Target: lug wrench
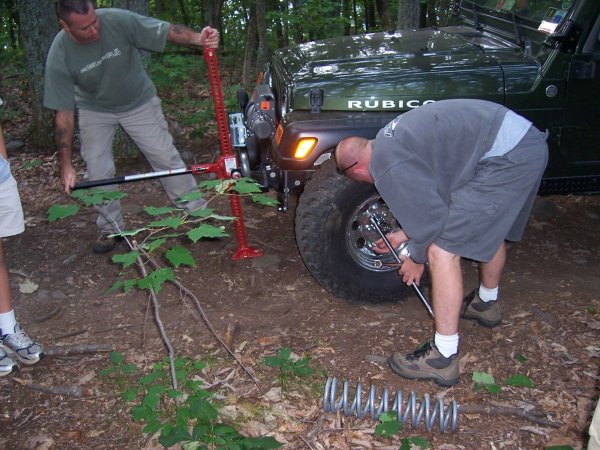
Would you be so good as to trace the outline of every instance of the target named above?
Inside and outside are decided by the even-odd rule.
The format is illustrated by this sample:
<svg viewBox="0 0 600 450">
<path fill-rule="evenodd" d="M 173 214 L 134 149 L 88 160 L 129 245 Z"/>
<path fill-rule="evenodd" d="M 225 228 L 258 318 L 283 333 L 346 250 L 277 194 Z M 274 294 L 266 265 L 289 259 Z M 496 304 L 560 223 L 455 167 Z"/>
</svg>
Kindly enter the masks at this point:
<svg viewBox="0 0 600 450">
<path fill-rule="evenodd" d="M 394 257 L 396 259 L 397 263 L 401 265 L 403 262 L 396 252 L 391 244 L 379 226 L 376 220 L 373 216 L 370 216 L 369 221 L 373 225 L 380 236 L 388 248 L 388 249 Z M 411 285 L 420 299 L 427 309 L 432 318 L 434 315 L 432 308 L 427 300 L 419 288 L 417 284 L 413 282 Z"/>
</svg>

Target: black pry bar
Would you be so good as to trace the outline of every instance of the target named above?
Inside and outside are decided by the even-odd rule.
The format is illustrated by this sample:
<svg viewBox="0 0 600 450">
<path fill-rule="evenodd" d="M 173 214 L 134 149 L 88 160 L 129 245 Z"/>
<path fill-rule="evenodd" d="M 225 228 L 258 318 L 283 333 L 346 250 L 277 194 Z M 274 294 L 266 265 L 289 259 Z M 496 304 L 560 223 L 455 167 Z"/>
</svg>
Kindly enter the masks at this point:
<svg viewBox="0 0 600 450">
<path fill-rule="evenodd" d="M 135 174 L 107 179 L 88 181 L 76 183 L 72 189 L 72 190 L 85 189 L 116 184 L 121 184 L 151 179 L 161 178 L 186 174 L 196 174 L 207 170 L 206 168 L 200 167 L 195 167 L 193 168 L 185 168 L 162 171 Z"/>
<path fill-rule="evenodd" d="M 388 248 L 388 249 L 394 257 L 397 263 L 403 264 L 402 260 L 398 255 L 389 241 L 379 226 L 376 220 L 373 216 L 370 216 L 369 220 L 376 230 Z M 427 309 L 431 317 L 435 317 L 432 308 L 430 304 L 419 288 L 417 284 L 413 282 L 411 285 L 420 299 Z"/>
</svg>

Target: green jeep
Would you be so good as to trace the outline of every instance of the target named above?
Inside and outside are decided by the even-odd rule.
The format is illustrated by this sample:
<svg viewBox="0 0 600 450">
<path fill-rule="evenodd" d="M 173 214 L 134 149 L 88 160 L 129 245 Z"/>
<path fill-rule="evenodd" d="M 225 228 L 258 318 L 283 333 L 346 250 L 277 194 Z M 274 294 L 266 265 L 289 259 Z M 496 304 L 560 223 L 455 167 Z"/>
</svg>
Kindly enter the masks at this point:
<svg viewBox="0 0 600 450">
<path fill-rule="evenodd" d="M 317 41 L 278 50 L 250 98 L 244 91 L 237 93 L 242 113 L 231 114 L 229 119 L 232 142 L 238 154 L 242 173 L 279 192 L 283 210 L 287 209 L 289 193 L 302 190 L 296 210 L 295 230 L 298 248 L 306 266 L 319 283 L 333 294 L 349 300 L 378 302 L 407 295 L 411 290 L 386 263 L 393 262 L 390 255 L 377 255 L 370 248 L 375 238 L 368 218 L 374 215 L 384 231 L 389 232 L 402 224 L 395 219 L 372 186 L 353 182 L 337 174 L 330 159 L 331 151 L 342 138 L 353 135 L 373 138 L 378 130 L 398 114 L 427 103 L 448 98 L 481 98 L 503 104 L 528 118 L 540 129 L 549 132 L 550 161 L 539 194 L 594 193 L 600 192 L 600 5 L 597 0 L 462 0 L 455 8 L 455 21 L 448 27 L 384 32 Z"/>
</svg>

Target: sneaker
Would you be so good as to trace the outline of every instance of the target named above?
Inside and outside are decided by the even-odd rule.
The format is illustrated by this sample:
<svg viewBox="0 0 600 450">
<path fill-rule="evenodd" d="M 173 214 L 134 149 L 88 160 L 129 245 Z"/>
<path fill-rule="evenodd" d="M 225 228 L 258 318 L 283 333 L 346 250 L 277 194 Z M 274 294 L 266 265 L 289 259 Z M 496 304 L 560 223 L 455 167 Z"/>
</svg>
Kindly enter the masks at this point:
<svg viewBox="0 0 600 450">
<path fill-rule="evenodd" d="M 423 345 L 413 353 L 406 355 L 399 353 L 394 353 L 389 360 L 389 364 L 393 372 L 407 379 L 428 380 L 432 380 L 441 386 L 452 386 L 458 382 L 459 378 L 459 364 L 458 353 L 446 358 L 440 353 L 433 341 Z"/>
<path fill-rule="evenodd" d="M 463 299 L 463 308 L 461 317 L 468 320 L 476 320 L 481 324 L 489 328 L 495 327 L 501 324 L 501 315 L 498 301 L 483 302 L 478 295 L 478 289 L 476 289 Z"/>
<path fill-rule="evenodd" d="M 0 377 L 5 376 L 9 374 L 14 370 L 18 370 L 18 365 L 0 346 Z"/>
<path fill-rule="evenodd" d="M 114 233 L 110 232 L 101 232 L 99 238 L 92 245 L 92 249 L 93 253 L 98 254 L 102 254 L 107 253 L 113 250 L 117 244 L 119 242 L 124 238 L 120 236 L 114 237 L 109 237 Z"/>
<path fill-rule="evenodd" d="M 15 327 L 14 332 L 10 333 L 5 333 L 5 330 L 0 330 L 0 349 L 18 358 L 20 362 L 30 365 L 38 362 L 43 355 L 43 349 L 41 345 L 33 340 L 23 331 L 18 323 Z"/>
</svg>

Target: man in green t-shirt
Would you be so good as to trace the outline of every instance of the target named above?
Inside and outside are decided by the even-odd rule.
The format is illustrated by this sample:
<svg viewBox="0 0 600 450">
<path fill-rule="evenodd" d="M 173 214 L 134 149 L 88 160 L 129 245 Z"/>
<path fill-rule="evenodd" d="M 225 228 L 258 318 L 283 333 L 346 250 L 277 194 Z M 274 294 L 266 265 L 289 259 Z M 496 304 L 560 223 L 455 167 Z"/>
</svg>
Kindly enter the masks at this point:
<svg viewBox="0 0 600 450">
<path fill-rule="evenodd" d="M 44 106 L 55 111 L 55 131 L 61 171 L 61 181 L 68 195 L 75 184 L 76 176 L 71 160 L 75 112 L 77 108 L 82 157 L 86 164 L 86 179 L 93 180 L 115 177 L 115 168 L 112 150 L 112 143 L 117 125 L 121 125 L 136 144 L 156 171 L 184 168 L 185 164 L 173 144 L 156 90 L 141 61 L 140 49 L 161 52 L 168 41 L 178 44 L 217 48 L 219 41 L 219 31 L 207 26 L 198 33 L 186 27 L 139 15 L 126 10 L 114 9 L 95 9 L 92 0 L 60 0 L 58 10 L 62 29 L 53 40 L 46 63 L 44 98 Z M 91 246 L 95 253 L 106 253 L 113 249 L 117 241 L 108 235 L 125 228 L 119 200 L 105 206 L 97 219 L 101 237 Z M 184 195 L 198 188 L 192 174 L 160 179 L 170 199 L 176 202 Z M 190 210 L 204 207 L 207 202 L 203 199 L 178 205 Z M 106 189 L 117 189 L 113 186 Z"/>
</svg>

